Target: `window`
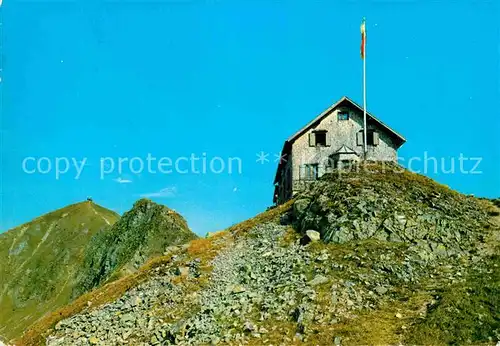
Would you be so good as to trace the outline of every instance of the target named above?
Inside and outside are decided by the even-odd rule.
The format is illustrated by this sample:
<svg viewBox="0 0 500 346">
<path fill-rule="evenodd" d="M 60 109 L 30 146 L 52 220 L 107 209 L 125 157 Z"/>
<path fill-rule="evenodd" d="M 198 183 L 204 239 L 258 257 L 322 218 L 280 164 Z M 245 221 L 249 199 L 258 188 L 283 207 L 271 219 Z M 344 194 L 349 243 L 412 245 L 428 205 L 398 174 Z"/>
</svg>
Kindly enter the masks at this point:
<svg viewBox="0 0 500 346">
<path fill-rule="evenodd" d="M 361 130 L 357 133 L 356 139 L 357 141 L 357 145 L 359 146 L 363 146 L 364 140 L 364 132 L 365 131 Z"/>
<path fill-rule="evenodd" d="M 377 132 L 373 130 L 368 130 L 367 137 L 367 143 L 368 145 L 375 146 L 379 144 L 379 139 L 378 132 Z"/>
<path fill-rule="evenodd" d="M 319 131 L 315 133 L 315 145 L 318 146 L 326 146 L 326 131 Z"/>
<path fill-rule="evenodd" d="M 368 130 L 367 135 L 367 144 L 370 146 L 375 146 L 379 145 L 379 134 L 377 131 L 373 130 Z M 364 141 L 363 137 L 364 135 L 363 129 L 357 133 L 357 144 L 358 146 L 362 146 Z"/>
<path fill-rule="evenodd" d="M 318 177 L 318 164 L 306 164 L 305 167 L 305 177 L 304 175 L 305 180 L 316 180 Z"/>
<path fill-rule="evenodd" d="M 315 130 L 310 133 L 309 134 L 309 146 L 314 147 L 321 147 L 330 146 L 328 133 L 326 130 Z"/>
<path fill-rule="evenodd" d="M 349 112 L 345 110 L 340 110 L 342 111 L 339 111 L 337 115 L 338 115 L 338 120 L 340 121 L 349 120 Z"/>
</svg>

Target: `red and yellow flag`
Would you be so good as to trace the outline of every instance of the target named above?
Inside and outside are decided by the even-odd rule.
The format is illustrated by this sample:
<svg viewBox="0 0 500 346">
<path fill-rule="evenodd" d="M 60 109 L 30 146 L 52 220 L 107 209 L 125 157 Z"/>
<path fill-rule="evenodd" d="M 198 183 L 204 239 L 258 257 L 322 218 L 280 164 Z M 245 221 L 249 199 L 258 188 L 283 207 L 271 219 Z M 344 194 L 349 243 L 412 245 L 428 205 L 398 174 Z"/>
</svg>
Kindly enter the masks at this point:
<svg viewBox="0 0 500 346">
<path fill-rule="evenodd" d="M 360 46 L 361 58 L 364 59 L 365 57 L 366 36 L 365 19 L 366 18 L 363 18 L 360 29 L 361 31 L 361 48 Z"/>
</svg>

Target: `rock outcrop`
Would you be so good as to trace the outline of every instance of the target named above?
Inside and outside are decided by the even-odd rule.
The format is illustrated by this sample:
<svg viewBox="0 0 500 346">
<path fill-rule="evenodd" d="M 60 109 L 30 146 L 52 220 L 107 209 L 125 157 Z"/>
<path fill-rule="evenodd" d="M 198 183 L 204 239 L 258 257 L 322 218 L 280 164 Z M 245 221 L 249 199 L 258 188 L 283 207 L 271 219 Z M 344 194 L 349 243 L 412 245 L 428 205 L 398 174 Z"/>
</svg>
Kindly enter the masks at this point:
<svg viewBox="0 0 500 346">
<path fill-rule="evenodd" d="M 184 218 L 174 211 L 165 206 L 157 204 L 147 199 L 141 199 L 135 203 L 132 209 L 124 214 L 119 221 L 110 228 L 96 234 L 91 240 L 86 248 L 83 267 L 79 275 L 79 282 L 73 293 L 74 298 L 110 279 L 112 275 L 116 277 L 135 271 L 149 258 L 163 254 L 167 247 L 183 244 L 197 237 L 189 228 Z"/>
<path fill-rule="evenodd" d="M 485 228 L 488 223 L 488 215 L 478 199 L 460 194 L 423 176 L 416 175 L 389 163 L 383 166 L 371 165 L 356 167 L 350 172 L 344 171 L 326 176 L 300 195 L 294 204 L 292 211 L 295 227 L 304 233 L 310 229 L 319 231 L 324 242 L 341 243 L 370 239 L 403 243 L 419 246 L 423 257 L 430 256 L 455 256 L 473 251 L 477 243 L 485 235 L 477 231 Z"/>
</svg>

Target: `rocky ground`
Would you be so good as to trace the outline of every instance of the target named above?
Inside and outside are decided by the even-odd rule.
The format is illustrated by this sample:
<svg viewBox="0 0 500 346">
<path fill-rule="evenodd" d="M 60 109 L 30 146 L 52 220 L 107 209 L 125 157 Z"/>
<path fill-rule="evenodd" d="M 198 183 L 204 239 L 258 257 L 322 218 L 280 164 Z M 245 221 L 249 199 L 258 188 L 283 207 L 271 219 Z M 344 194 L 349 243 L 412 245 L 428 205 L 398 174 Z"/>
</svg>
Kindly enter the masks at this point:
<svg viewBox="0 0 500 346">
<path fill-rule="evenodd" d="M 320 232 L 324 241 L 336 243 L 344 243 L 355 240 L 372 239 L 394 242 L 402 242 L 419 246 L 422 251 L 435 256 L 451 256 L 466 255 L 474 251 L 475 246 L 484 236 L 483 231 L 487 226 L 489 217 L 476 198 L 460 194 L 423 176 L 404 171 L 394 165 L 386 164 L 381 171 L 379 167 L 357 168 L 351 172 L 344 172 L 327 176 L 304 192 L 294 204 L 292 215 L 296 228 L 300 231 L 314 229 Z"/>
<path fill-rule="evenodd" d="M 175 284 L 176 278 L 184 275 L 188 282 L 201 275 L 198 268 L 199 260 L 195 259 L 186 266 L 163 268 L 162 273 L 154 276 L 146 283 L 130 291 L 122 298 L 97 310 L 90 310 L 59 323 L 47 341 L 48 345 L 130 344 L 137 345 L 180 344 L 254 343 L 287 345 L 293 343 L 314 342 L 318 334 L 330 334 L 332 342 L 341 343 L 341 334 L 336 335 L 334 326 L 357 319 L 359 313 L 376 310 L 379 306 L 399 300 L 403 288 L 410 289 L 430 276 L 449 285 L 463 281 L 463 266 L 455 267 L 448 261 L 431 263 L 421 260 L 418 251 L 399 246 L 385 247 L 384 252 L 370 253 L 367 243 L 346 249 L 340 254 L 313 243 L 302 245 L 300 239 L 292 241 L 286 239 L 287 227 L 269 223 L 254 228 L 243 238 L 214 258 L 209 284 L 198 292 L 188 292 L 190 284 Z M 404 316 L 394 309 L 393 315 L 400 320 Z M 281 322 L 287 324 L 285 330 L 279 331 Z M 378 244 L 372 244 L 374 251 Z"/>
<path fill-rule="evenodd" d="M 278 345 L 309 344 L 314 345 L 407 344 L 495 344 L 500 338 L 500 271 L 498 225 L 491 218 L 497 211 L 492 203 L 461 195 L 422 177 L 409 173 L 399 176 L 390 173 L 374 176 L 353 172 L 344 180 L 322 180 L 302 194 L 292 205 L 277 208 L 209 238 L 196 240 L 185 247 L 169 248 L 164 258 L 147 268 L 147 277 L 119 298 L 102 305 L 95 304 L 91 298 L 84 308 L 60 321 L 40 339 L 48 345 L 204 345 L 213 344 Z M 111 288 L 111 284 L 103 288 L 102 294 Z"/>
</svg>

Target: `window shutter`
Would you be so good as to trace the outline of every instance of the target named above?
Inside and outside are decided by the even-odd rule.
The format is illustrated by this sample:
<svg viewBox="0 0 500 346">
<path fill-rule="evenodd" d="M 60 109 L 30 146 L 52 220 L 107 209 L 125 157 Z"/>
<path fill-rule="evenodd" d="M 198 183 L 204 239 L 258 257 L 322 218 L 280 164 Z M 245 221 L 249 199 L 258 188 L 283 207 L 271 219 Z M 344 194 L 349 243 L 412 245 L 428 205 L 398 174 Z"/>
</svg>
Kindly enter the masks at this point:
<svg viewBox="0 0 500 346">
<path fill-rule="evenodd" d="M 331 137 L 330 132 L 327 131 L 325 135 L 326 135 L 326 146 L 331 146 Z"/>
<path fill-rule="evenodd" d="M 373 134 L 373 144 L 374 146 L 379 145 L 379 136 L 378 132 L 374 131 Z"/>
<path fill-rule="evenodd" d="M 358 146 L 362 146 L 364 141 L 363 142 L 363 137 L 364 133 L 362 129 L 361 131 L 357 132 L 357 144 Z"/>
<path fill-rule="evenodd" d="M 309 133 L 309 146 L 315 146 L 315 134 L 316 133 L 313 132 Z"/>
</svg>

